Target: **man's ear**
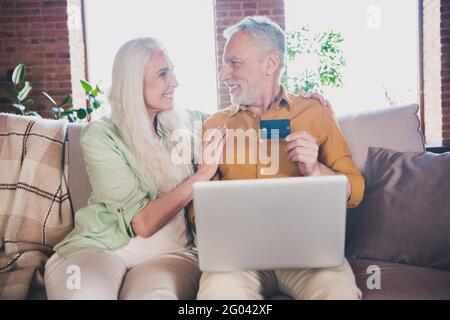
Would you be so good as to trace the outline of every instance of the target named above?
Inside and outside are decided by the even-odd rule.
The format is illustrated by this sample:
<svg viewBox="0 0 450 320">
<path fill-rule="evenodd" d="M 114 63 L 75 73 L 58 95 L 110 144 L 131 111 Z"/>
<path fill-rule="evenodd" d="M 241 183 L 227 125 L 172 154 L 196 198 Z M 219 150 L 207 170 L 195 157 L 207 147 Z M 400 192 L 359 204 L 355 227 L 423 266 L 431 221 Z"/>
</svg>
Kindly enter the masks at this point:
<svg viewBox="0 0 450 320">
<path fill-rule="evenodd" d="M 278 53 L 275 51 L 270 51 L 266 56 L 266 74 L 269 76 L 271 76 L 275 74 L 279 70 L 281 61 L 280 60 Z"/>
</svg>

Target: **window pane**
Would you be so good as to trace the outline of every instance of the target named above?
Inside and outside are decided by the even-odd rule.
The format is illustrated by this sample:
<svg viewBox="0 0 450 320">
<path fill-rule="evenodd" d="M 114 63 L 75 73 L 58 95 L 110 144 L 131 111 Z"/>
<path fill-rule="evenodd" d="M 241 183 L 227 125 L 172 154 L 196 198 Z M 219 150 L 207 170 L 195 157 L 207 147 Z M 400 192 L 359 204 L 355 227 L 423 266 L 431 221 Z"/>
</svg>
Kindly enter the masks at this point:
<svg viewBox="0 0 450 320">
<path fill-rule="evenodd" d="M 418 76 L 419 72 L 418 57 L 419 50 L 418 43 L 418 6 L 417 1 L 411 0 L 348 0 L 344 1 L 322 0 L 311 1 L 303 0 L 285 0 L 286 10 L 286 30 L 296 30 L 309 24 L 312 33 L 319 33 L 332 30 L 341 33 L 344 39 L 340 46 L 343 51 L 343 56 L 346 62 L 342 72 L 343 88 L 324 88 L 324 94 L 331 102 L 335 110 L 339 114 L 408 103 L 418 103 Z M 300 60 L 288 63 L 288 74 L 297 74 L 310 63 L 310 59 Z"/>
<path fill-rule="evenodd" d="M 154 37 L 162 41 L 168 49 L 171 59 L 175 66 L 175 74 L 180 85 L 176 92 L 176 102 L 180 107 L 214 113 L 217 109 L 216 64 L 215 54 L 213 8 L 213 1 L 207 0 L 185 1 L 174 0 L 148 1 L 136 0 L 118 1 L 96 0 L 85 0 L 88 55 L 89 78 L 92 83 L 100 82 L 103 89 L 108 89 L 111 83 L 111 73 L 114 56 L 121 45 L 130 39 L 147 36 Z M 195 15 L 186 13 L 195 12 Z"/>
</svg>

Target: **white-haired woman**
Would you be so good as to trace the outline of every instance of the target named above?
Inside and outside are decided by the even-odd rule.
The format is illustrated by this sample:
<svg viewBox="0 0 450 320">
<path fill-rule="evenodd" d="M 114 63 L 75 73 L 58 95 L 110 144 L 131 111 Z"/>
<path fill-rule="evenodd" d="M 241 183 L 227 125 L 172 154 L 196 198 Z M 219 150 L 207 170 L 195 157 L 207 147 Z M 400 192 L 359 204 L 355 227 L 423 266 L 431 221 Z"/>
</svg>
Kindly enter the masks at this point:
<svg viewBox="0 0 450 320">
<path fill-rule="evenodd" d="M 171 157 L 175 148 L 170 135 L 178 128 L 191 133 L 194 120 L 202 121 L 204 117 L 200 112 L 182 112 L 173 110 L 173 94 L 178 84 L 166 51 L 158 40 L 151 38 L 139 38 L 126 43 L 119 49 L 114 62 L 109 100 L 111 105 L 111 117 L 90 123 L 83 129 L 81 143 L 92 190 L 87 206 L 76 212 L 74 230 L 54 248 L 56 252 L 46 264 L 45 281 L 48 299 L 193 299 L 196 295 L 200 275 L 196 253 L 192 250 L 191 237 L 185 218 L 185 207 L 192 199 L 192 186 L 195 181 L 208 181 L 217 170 L 217 164 L 201 164 L 195 173 L 191 162 L 176 164 Z M 225 128 L 221 127 L 221 138 L 211 142 L 207 149 L 221 151 Z M 190 144 L 189 139 L 182 139 L 182 143 Z"/>
</svg>

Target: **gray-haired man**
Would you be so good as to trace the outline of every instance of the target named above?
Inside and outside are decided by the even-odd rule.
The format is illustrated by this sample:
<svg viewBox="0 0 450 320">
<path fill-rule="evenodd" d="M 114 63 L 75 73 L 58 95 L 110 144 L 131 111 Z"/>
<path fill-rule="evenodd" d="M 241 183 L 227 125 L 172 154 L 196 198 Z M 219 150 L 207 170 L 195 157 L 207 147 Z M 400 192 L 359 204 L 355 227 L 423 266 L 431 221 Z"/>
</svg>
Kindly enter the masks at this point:
<svg viewBox="0 0 450 320">
<path fill-rule="evenodd" d="M 348 179 L 347 187 L 348 207 L 357 207 L 361 201 L 364 191 L 364 180 L 354 163 L 347 145 L 333 116 L 316 101 L 291 95 L 279 84 L 285 57 L 285 34 L 277 24 L 264 17 L 247 17 L 236 25 L 226 30 L 224 34 L 227 39 L 223 56 L 223 66 L 219 76 L 228 86 L 233 105 L 217 113 L 206 121 L 203 132 L 225 123 L 229 129 L 258 130 L 259 119 L 290 119 L 292 132 L 285 140 L 280 142 L 279 155 L 279 171 L 273 177 L 328 175 L 344 174 Z M 361 299 L 361 291 L 357 288 L 351 267 L 346 260 L 342 266 L 332 268 L 287 270 L 251 271 L 222 272 L 218 273 L 206 272 L 201 276 L 198 299 L 261 299 L 279 293 L 287 294 L 297 299 Z M 218 177 L 225 180 L 234 179 L 264 178 L 261 163 L 243 165 L 224 163 L 219 165 Z M 250 153 L 250 145 L 245 145 L 246 153 Z"/>
</svg>

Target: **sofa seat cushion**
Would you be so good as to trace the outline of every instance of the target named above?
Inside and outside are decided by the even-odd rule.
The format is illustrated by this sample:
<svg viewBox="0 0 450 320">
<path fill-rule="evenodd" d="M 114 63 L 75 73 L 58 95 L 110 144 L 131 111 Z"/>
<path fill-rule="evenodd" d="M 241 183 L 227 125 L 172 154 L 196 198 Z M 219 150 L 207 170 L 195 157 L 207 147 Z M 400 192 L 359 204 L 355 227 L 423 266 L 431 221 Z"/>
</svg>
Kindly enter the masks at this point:
<svg viewBox="0 0 450 320">
<path fill-rule="evenodd" d="M 450 272 L 424 267 L 419 267 L 396 263 L 392 263 L 374 260 L 356 259 L 349 259 L 349 262 L 355 274 L 357 284 L 363 293 L 363 300 L 398 299 L 427 299 L 446 300 L 450 299 Z M 370 265 L 378 266 L 380 271 L 380 285 L 381 289 L 369 289 L 367 285 L 368 278 L 375 273 L 367 272 Z M 373 283 L 370 279 L 368 283 Z"/>
</svg>

